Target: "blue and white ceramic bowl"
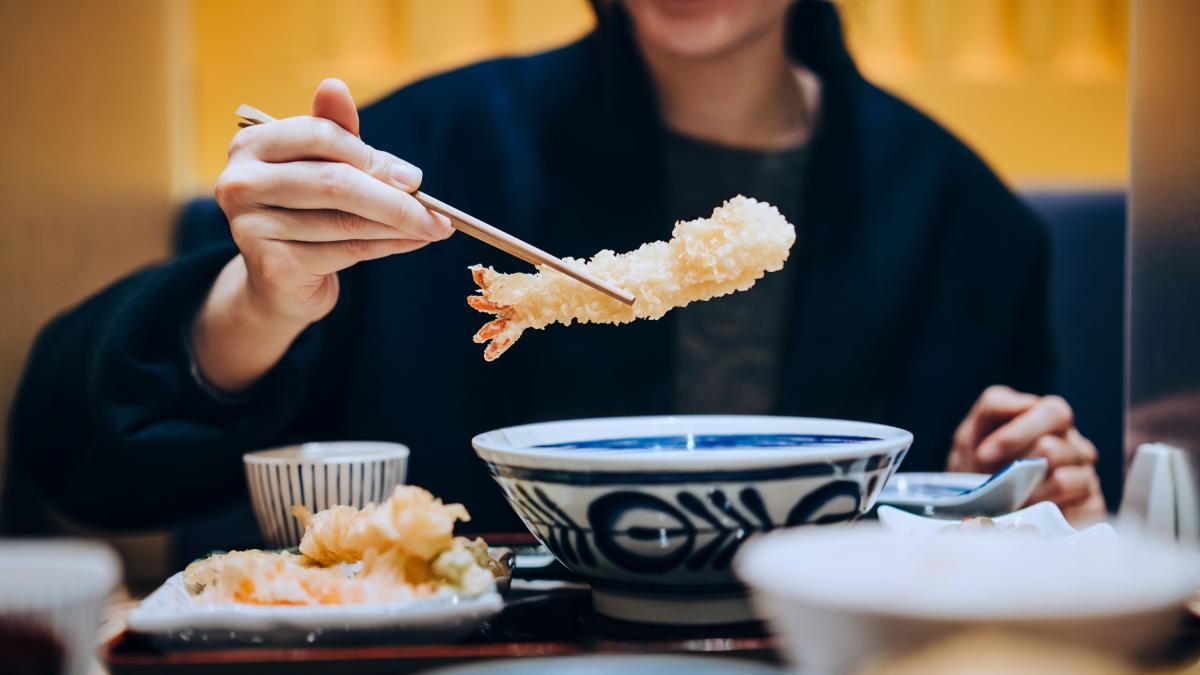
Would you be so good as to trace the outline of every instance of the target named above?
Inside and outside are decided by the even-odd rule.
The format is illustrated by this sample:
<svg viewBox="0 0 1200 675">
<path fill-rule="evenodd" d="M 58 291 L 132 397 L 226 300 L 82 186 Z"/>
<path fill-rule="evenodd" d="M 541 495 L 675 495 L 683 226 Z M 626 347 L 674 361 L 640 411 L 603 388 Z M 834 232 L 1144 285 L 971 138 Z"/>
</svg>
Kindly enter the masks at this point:
<svg viewBox="0 0 1200 675">
<path fill-rule="evenodd" d="M 911 433 L 882 425 L 835 420 L 758 416 L 680 416 L 595 419 L 525 425 L 492 431 L 474 437 L 473 444 L 523 521 L 560 561 L 591 584 L 596 611 L 614 618 L 644 623 L 717 624 L 747 621 L 753 617 L 743 589 L 729 566 L 740 544 L 753 534 L 784 527 L 854 520 L 871 509 L 883 485 L 896 469 L 912 441 Z"/>
</svg>

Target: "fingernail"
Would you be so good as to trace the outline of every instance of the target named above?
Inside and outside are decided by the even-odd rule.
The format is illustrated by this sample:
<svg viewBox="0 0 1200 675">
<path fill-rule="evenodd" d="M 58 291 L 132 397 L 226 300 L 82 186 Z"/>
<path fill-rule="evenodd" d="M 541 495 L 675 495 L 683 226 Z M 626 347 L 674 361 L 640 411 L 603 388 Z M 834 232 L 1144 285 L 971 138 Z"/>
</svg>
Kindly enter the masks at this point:
<svg viewBox="0 0 1200 675">
<path fill-rule="evenodd" d="M 439 239 L 445 239 L 452 235 L 454 231 L 452 225 L 451 220 L 443 214 L 433 211 L 429 211 L 431 225 L 430 230 L 431 234 Z"/>
<path fill-rule="evenodd" d="M 393 164 L 391 169 L 392 179 L 402 187 L 408 191 L 416 189 L 422 183 L 423 173 L 419 168 L 405 162 L 398 162 Z"/>
</svg>

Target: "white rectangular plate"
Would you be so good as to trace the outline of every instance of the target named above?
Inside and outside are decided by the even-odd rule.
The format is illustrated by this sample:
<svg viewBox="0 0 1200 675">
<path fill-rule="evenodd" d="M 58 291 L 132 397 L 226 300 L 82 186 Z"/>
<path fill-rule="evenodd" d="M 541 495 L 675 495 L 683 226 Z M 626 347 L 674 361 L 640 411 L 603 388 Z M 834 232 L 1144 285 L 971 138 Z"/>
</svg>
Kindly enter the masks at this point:
<svg viewBox="0 0 1200 675">
<path fill-rule="evenodd" d="M 321 644 L 449 642 L 462 638 L 503 607 L 503 598 L 493 591 L 473 598 L 443 597 L 396 603 L 304 606 L 264 606 L 233 603 L 196 604 L 187 591 L 181 573 L 177 573 L 141 602 L 127 617 L 129 631 L 147 636 L 158 646 L 168 648 L 249 645 L 296 646 Z"/>
</svg>

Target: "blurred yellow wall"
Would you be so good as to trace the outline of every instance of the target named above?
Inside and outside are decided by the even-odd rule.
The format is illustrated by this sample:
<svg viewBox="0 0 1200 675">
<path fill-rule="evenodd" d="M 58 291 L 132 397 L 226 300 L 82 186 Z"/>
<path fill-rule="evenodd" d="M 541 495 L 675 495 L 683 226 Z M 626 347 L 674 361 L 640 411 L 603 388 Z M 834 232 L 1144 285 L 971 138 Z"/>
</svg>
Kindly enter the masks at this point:
<svg viewBox="0 0 1200 675">
<path fill-rule="evenodd" d="M 108 0 L 0 0 L 0 69 L 6 101 L 0 122 L 0 203 L 5 208 L 0 236 L 0 288 L 6 308 L 0 330 L 0 409 L 7 410 L 18 373 L 35 330 L 53 314 L 134 267 L 165 255 L 172 210 L 183 196 L 208 193 L 223 164 L 236 104 L 248 101 L 278 116 L 303 113 L 316 82 L 329 75 L 345 78 L 363 103 L 421 76 L 497 54 L 527 52 L 566 43 L 590 29 L 592 18 L 584 0 Z M 1127 148 L 1126 71 L 1127 9 L 1124 0 L 842 0 L 850 41 L 868 75 L 905 96 L 962 135 L 1011 181 L 1024 184 L 1118 185 L 1125 181 Z"/>
<path fill-rule="evenodd" d="M 32 334 L 52 313 L 96 290 L 102 283 L 167 252 L 167 223 L 172 211 L 174 153 L 169 110 L 173 98 L 168 70 L 178 66 L 167 37 L 172 18 L 170 4 L 123 1 L 98 3 L 87 0 L 58 0 L 52 3 L 31 1 L 0 1 L 0 81 L 4 82 L 5 100 L 0 127 L 0 208 L 4 208 L 0 233 L 0 287 L 4 310 L 0 331 L 0 403 L 7 412 L 13 387 Z"/>
<path fill-rule="evenodd" d="M 1129 13 L 1127 0 L 841 0 L 849 41 L 864 72 L 878 83 L 900 94 L 956 132 L 990 162 L 1004 177 L 1021 186 L 1073 185 L 1119 187 L 1126 181 L 1128 160 L 1127 51 Z"/>
<path fill-rule="evenodd" d="M 368 102 L 420 77 L 500 54 L 524 53 L 564 44 L 585 33 L 592 25 L 592 15 L 585 0 L 275 0 L 194 0 L 196 148 L 201 186 L 210 185 L 224 164 L 228 140 L 235 130 L 233 111 L 240 102 L 248 102 L 276 116 L 303 114 L 309 110 L 312 91 L 322 78 L 336 76 L 346 81 L 359 102 Z"/>
<path fill-rule="evenodd" d="M 918 105 L 965 138 L 1008 179 L 1019 184 L 1120 184 L 1125 178 L 1127 154 L 1126 73 L 1127 10 L 1125 0 L 841 0 L 850 43 L 867 75 Z M 368 102 L 413 79 L 494 55 L 535 51 L 570 41 L 592 27 L 592 17 L 585 0 L 257 0 L 198 0 L 194 1 L 198 188 L 208 186 L 222 168 L 236 105 L 244 100 L 280 116 L 303 113 L 316 82 L 327 76 L 343 77 L 361 102 Z"/>
<path fill-rule="evenodd" d="M 188 61 L 174 37 L 188 21 L 177 2 L 62 0 L 0 0 L 0 79 L 5 90 L 0 122 L 0 284 L 3 312 L 0 334 L 0 433 L 6 420 L 15 384 L 34 332 L 55 313 L 91 293 L 115 277 L 167 253 L 168 223 L 175 206 L 174 196 L 187 188 L 176 183 L 179 167 L 195 161 L 186 156 L 191 140 L 181 144 L 178 121 L 191 114 L 181 103 L 176 76 Z M 159 541 L 135 536 L 118 541 L 133 577 L 156 574 L 154 554 L 163 549 Z"/>
</svg>

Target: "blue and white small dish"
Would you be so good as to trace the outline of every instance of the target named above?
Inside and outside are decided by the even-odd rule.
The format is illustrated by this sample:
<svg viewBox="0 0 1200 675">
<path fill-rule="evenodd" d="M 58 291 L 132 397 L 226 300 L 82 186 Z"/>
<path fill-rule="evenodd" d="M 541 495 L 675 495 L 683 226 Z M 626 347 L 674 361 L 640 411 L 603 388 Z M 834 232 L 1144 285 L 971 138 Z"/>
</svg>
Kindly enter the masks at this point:
<svg viewBox="0 0 1200 675">
<path fill-rule="evenodd" d="M 867 512 L 913 442 L 910 432 L 881 425 L 836 420 L 759 416 L 681 416 L 594 419 L 523 425 L 476 435 L 473 445 L 528 528 L 567 567 L 591 584 L 595 609 L 605 616 L 641 623 L 711 625 L 754 620 L 744 589 L 731 571 L 730 562 L 743 541 L 756 534 L 783 527 L 851 521 Z"/>
<path fill-rule="evenodd" d="M 994 516 L 1009 513 L 1023 506 L 1043 482 L 1048 471 L 1046 459 L 1035 458 L 1015 461 L 994 475 L 971 473 L 897 473 L 888 482 L 879 498 L 879 503 L 922 515 L 951 517 Z"/>
</svg>

